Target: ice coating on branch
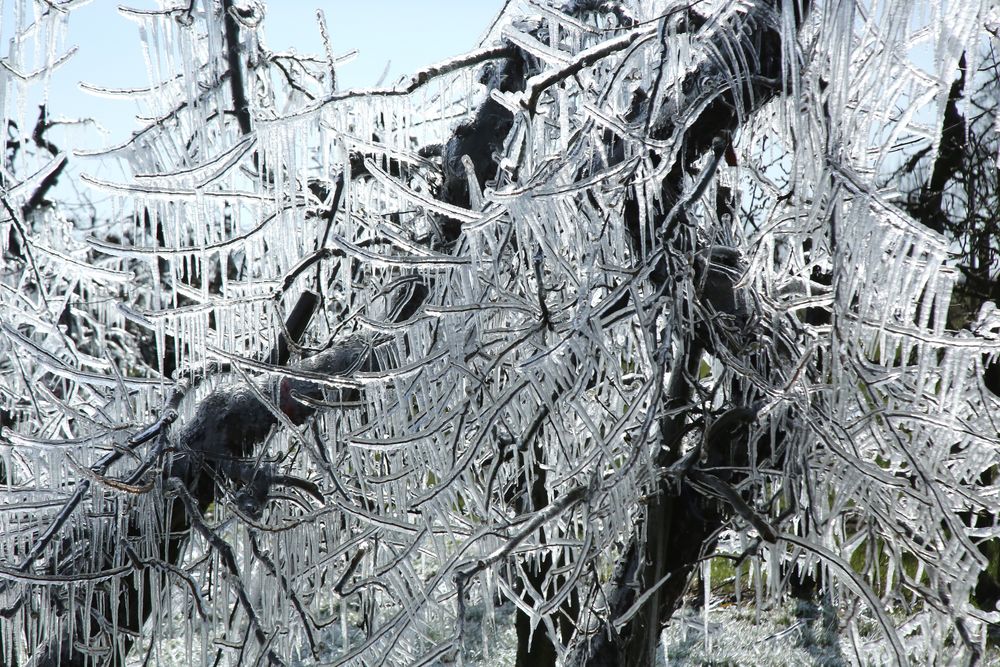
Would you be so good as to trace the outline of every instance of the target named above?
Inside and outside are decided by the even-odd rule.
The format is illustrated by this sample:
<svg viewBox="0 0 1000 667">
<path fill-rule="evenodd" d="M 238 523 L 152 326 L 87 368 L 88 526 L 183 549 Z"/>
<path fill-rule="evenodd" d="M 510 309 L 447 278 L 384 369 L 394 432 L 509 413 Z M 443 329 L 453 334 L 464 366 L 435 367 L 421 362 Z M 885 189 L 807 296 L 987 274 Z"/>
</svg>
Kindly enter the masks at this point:
<svg viewBox="0 0 1000 667">
<path fill-rule="evenodd" d="M 270 52 L 261 36 L 262 4 L 226 1 L 123 11 L 135 24 L 147 58 L 150 86 L 132 91 L 149 126 L 102 159 L 120 161 L 126 176 L 81 175 L 79 185 L 113 200 L 99 224 L 86 225 L 48 184 L 73 157 L 28 102 L 68 52 L 62 25 L 74 19 L 39 3 L 4 1 L 17 37 L 0 72 L 7 133 L 20 143 L 4 152 L 0 244 L 5 253 L 0 302 L 0 662 L 48 655 L 107 664 L 128 653 L 164 662 L 178 645 L 200 663 L 406 664 L 474 656 L 467 619 L 496 600 L 512 601 L 525 628 L 555 644 L 569 665 L 613 629 L 625 637 L 653 600 L 685 581 L 636 580 L 642 549 L 668 531 L 651 524 L 659 505 L 676 502 L 722 537 L 690 532 L 695 561 L 702 544 L 750 563 L 737 572 L 760 610 L 793 579 L 817 581 L 842 616 L 859 662 L 949 662 L 973 656 L 996 611 L 971 603 L 986 558 L 979 545 L 996 535 L 996 397 L 983 382 L 998 354 L 996 309 L 989 300 L 956 322 L 970 278 L 956 269 L 955 239 L 930 228 L 906 196 L 920 164 L 946 153 L 956 139 L 943 130 L 963 53 L 971 91 L 980 81 L 987 3 L 865 2 L 511 2 L 476 50 L 420 72 L 397 89 L 334 90 L 330 52 L 316 59 Z M 287 360 L 273 357 L 298 298 L 310 290 L 321 303 Z M 968 207 L 948 177 L 947 214 Z"/>
</svg>

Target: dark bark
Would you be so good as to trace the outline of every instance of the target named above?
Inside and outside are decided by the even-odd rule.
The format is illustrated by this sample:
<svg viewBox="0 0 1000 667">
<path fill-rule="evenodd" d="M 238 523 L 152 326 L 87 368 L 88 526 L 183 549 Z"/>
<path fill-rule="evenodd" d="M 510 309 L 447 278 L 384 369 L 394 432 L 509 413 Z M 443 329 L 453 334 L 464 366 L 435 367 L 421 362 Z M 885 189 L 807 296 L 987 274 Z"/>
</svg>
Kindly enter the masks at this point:
<svg viewBox="0 0 1000 667">
<path fill-rule="evenodd" d="M 651 586 L 660 586 L 618 631 L 607 620 L 593 637 L 585 639 L 577 658 L 590 664 L 651 665 L 659 630 L 673 612 L 685 588 L 689 574 L 704 552 L 713 548 L 712 537 L 726 514 L 682 478 L 678 489 L 666 480 L 656 489 L 645 518 L 627 548 L 610 592 L 610 621 L 623 615 Z M 752 71 L 745 72 L 743 89 L 729 90 L 721 81 L 727 74 L 720 71 L 694 71 L 680 83 L 685 96 L 695 95 L 697 85 L 718 79 L 720 91 L 684 131 L 684 149 L 662 184 L 661 210 L 652 237 L 642 244 L 634 198 L 626 206 L 626 218 L 638 249 L 667 241 L 677 250 L 694 251 L 683 202 L 679 201 L 684 173 L 710 150 L 720 158 L 742 114 L 751 113 L 779 91 L 774 83 L 781 75 L 781 40 L 773 17 L 779 8 L 762 2 L 732 31 L 740 40 L 727 43 L 721 54 L 736 49 Z M 216 476 L 243 481 L 230 462 L 248 456 L 277 420 L 246 388 L 228 395 L 215 392 L 203 401 L 191 423 L 178 436 L 185 444 L 169 470 L 185 482 L 202 510 L 218 491 Z M 468 206 L 469 196 L 462 155 L 470 157 L 480 187 L 497 176 L 497 165 L 492 156 L 500 150 L 514 119 L 510 112 L 488 97 L 471 122 L 461 126 L 442 150 L 444 177 L 440 198 L 449 203 Z M 696 339 L 681 341 L 687 355 L 674 371 L 662 409 L 690 404 L 692 389 L 686 376 L 696 375 L 703 349 L 719 338 L 708 323 L 702 323 Z M 231 0 L 224 0 L 226 35 L 234 108 L 242 132 L 251 130 L 238 47 L 239 37 Z M 734 316 L 740 310 L 724 272 L 713 271 L 710 251 L 700 298 L 708 307 Z M 656 465 L 665 469 L 678 461 L 680 436 L 688 426 L 689 415 L 682 413 L 661 420 L 660 428 L 666 447 Z M 520 664 L 554 664 L 554 648 L 549 637 L 528 645 L 521 617 L 517 618 Z M 524 57 L 504 60 L 493 85 L 507 91 L 522 89 L 531 64 Z M 664 105 L 664 112 L 650 123 L 651 136 L 660 139 L 675 134 L 670 105 Z M 543 483 L 539 492 L 537 473 L 521 490 L 537 510 L 548 503 Z M 415 313 L 430 292 L 423 284 L 396 311 L 405 319 Z M 459 222 L 445 220 L 442 224 L 444 247 L 452 247 L 462 233 Z M 281 408 L 294 422 L 307 417 L 310 409 L 282 403 Z M 742 435 L 734 432 L 717 444 L 718 449 L 739 450 Z M 316 361 L 325 372 L 341 372 L 348 366 L 333 358 Z M 670 277 L 671 267 L 664 261 L 652 278 L 662 286 Z M 191 528 L 186 512 L 178 509 L 172 515 L 187 522 L 177 526 L 180 536 Z M 143 619 L 149 610 L 134 608 L 126 616 Z M 552 564 L 540 563 L 537 581 L 542 581 Z M 288 394 L 314 391 L 307 385 L 290 387 Z M 703 24 L 694 14 L 689 29 L 696 29 Z M 635 106 L 648 114 L 648 107 L 638 98 Z M 536 452 L 535 465 L 544 462 L 544 452 Z M 570 606 L 566 611 L 575 618 L 578 612 Z"/>
<path fill-rule="evenodd" d="M 556 624 L 557 638 L 550 637 L 544 626 L 532 628 L 530 617 L 518 608 L 515 615 L 515 628 L 517 640 L 516 667 L 555 666 L 559 653 L 554 641 L 559 641 L 564 647 L 570 641 L 575 623 L 579 613 L 579 595 L 574 591 L 560 607 Z M 513 502 L 519 515 L 538 511 L 548 507 L 551 501 L 547 489 L 546 453 L 540 444 L 540 437 L 547 417 L 542 417 L 537 429 L 533 428 L 524 444 L 530 443 L 531 457 L 525 451 L 515 456 L 519 461 L 520 472 L 517 489 L 511 491 L 514 495 Z M 550 577 L 553 570 L 567 565 L 561 558 L 550 553 L 546 553 L 536 559 L 522 563 L 531 590 L 544 592 L 547 585 L 562 586 L 566 580 L 562 577 Z M 538 600 L 527 590 L 520 590 L 521 597 L 530 605 L 541 604 L 545 600 Z"/>
<path fill-rule="evenodd" d="M 265 501 L 271 484 L 283 481 L 246 463 L 278 420 L 249 388 L 233 385 L 213 392 L 201 401 L 192 420 L 171 439 L 176 449 L 163 477 L 180 479 L 198 511 L 204 512 L 222 490 L 219 481 L 229 481 L 244 510 L 258 508 Z M 447 147 L 455 155 L 469 154 L 476 165 L 480 187 L 497 174 L 492 154 L 500 148 L 513 117 L 510 113 L 490 101 L 471 124 L 459 128 Z M 143 567 L 142 585 L 136 587 L 131 577 L 123 577 L 118 619 L 122 650 L 113 652 L 102 664 L 113 665 L 124 664 L 124 658 L 151 611 L 150 593 L 152 578 L 159 575 L 149 561 L 133 562 Z M 75 647 L 88 645 L 106 631 L 99 622 L 83 622 L 77 622 L 75 635 L 50 638 L 30 656 L 30 664 L 39 667 L 81 667 L 94 661 Z M 230 13 L 231 0 L 224 0 L 226 33 L 232 93 L 242 133 L 251 131 L 239 57 L 238 24 Z M 279 407 L 293 423 L 301 423 L 316 410 L 312 405 L 296 400 L 296 396 L 321 399 L 323 392 L 306 380 L 284 379 L 277 388 Z M 358 367 L 359 358 L 367 355 L 367 348 L 350 345 L 319 354 L 296 365 L 299 369 L 333 376 Z M 177 566 L 182 548 L 199 515 L 192 516 L 180 499 L 173 499 L 164 507 L 171 517 L 167 547 L 158 560 Z M 290 315 L 285 329 L 294 341 L 302 335 L 317 303 L 316 295 L 305 293 Z M 395 310 L 395 321 L 403 321 L 414 315 L 430 293 L 426 285 L 417 282 Z M 457 176 L 446 167 L 446 181 L 451 183 L 448 191 L 438 194 L 445 202 L 468 206 L 468 192 L 455 185 Z M 280 365 L 288 361 L 289 347 L 283 335 L 267 359 Z M 338 180 L 331 207 L 321 215 L 331 221 L 339 203 L 343 183 Z M 444 224 L 446 245 L 453 245 L 461 232 L 461 226 Z M 501 80 L 523 66 L 519 61 L 504 61 L 499 70 Z M 131 522 L 126 541 L 139 537 L 138 521 Z M 512 74 L 509 80 L 515 83 L 519 77 Z M 505 130 L 503 114 L 508 114 Z"/>
<path fill-rule="evenodd" d="M 929 179 L 919 190 L 915 200 L 909 203 L 910 213 L 925 226 L 943 234 L 950 226 L 947 214 L 943 206 L 944 189 L 948 182 L 963 169 L 966 152 L 966 122 L 958 107 L 963 97 L 966 74 L 966 59 L 964 53 L 959 60 L 959 75 L 950 88 L 941 130 L 941 137 L 938 153 L 932 165 Z"/>
<path fill-rule="evenodd" d="M 190 492 L 200 512 L 204 512 L 220 491 L 219 480 L 233 480 L 247 484 L 259 476 L 244 471 L 242 462 L 252 453 L 252 447 L 263 440 L 277 420 L 259 401 L 256 395 L 245 387 L 231 386 L 212 392 L 200 403 L 193 420 L 170 439 L 165 429 L 157 434 L 156 452 L 147 459 L 148 464 L 133 472 L 127 482 L 136 485 L 155 460 L 164 454 L 169 439 L 179 451 L 165 467 L 164 479 L 179 478 Z M 153 580 L 161 575 L 155 563 L 178 566 L 182 550 L 192 526 L 190 513 L 181 500 L 176 498 L 165 503 L 165 515 L 171 517 L 165 549 L 153 559 L 143 559 L 128 547 L 132 562 L 142 573 L 139 585 L 132 576 L 121 576 L 115 639 L 120 640 L 120 650 L 112 646 L 107 659 L 98 664 L 121 665 L 152 610 Z M 50 639 L 33 654 L 27 664 L 36 667 L 83 667 L 94 664 L 94 658 L 79 649 L 105 634 L 104 625 L 110 625 L 110 619 L 77 618 L 73 637 L 64 635 Z M 301 297 L 290 315 L 285 328 L 295 342 L 303 335 L 318 302 L 317 296 L 307 291 Z M 334 374 L 355 362 L 338 351 L 318 356 L 319 360 L 304 364 Z M 133 517 L 123 538 L 126 544 L 147 540 L 139 517 Z M 269 357 L 284 364 L 288 358 L 288 342 L 283 334 Z M 113 548 L 99 555 L 98 569 L 112 568 Z M 295 409 L 301 412 L 311 409 L 296 402 Z"/>
<path fill-rule="evenodd" d="M 945 189 L 951 181 L 962 176 L 976 160 L 991 159 L 992 156 L 977 154 L 975 137 L 971 134 L 965 117 L 959 109 L 965 95 L 967 70 L 966 57 L 963 53 L 958 62 L 958 75 L 950 87 L 941 128 L 941 140 L 927 179 L 916 191 L 907 204 L 908 211 L 916 220 L 928 228 L 955 238 L 970 238 L 969 250 L 961 260 L 968 263 L 960 266 L 967 278 L 966 282 L 957 286 L 958 295 L 969 300 L 969 312 L 977 312 L 986 300 L 1000 302 L 1000 280 L 988 274 L 973 270 L 977 259 L 991 256 L 994 249 L 990 247 L 997 234 L 997 229 L 975 230 L 975 222 L 950 215 L 944 200 Z M 993 611 L 1000 600 L 1000 540 L 993 538 L 982 541 L 977 545 L 989 564 L 978 575 L 972 598 L 973 603 L 985 611 Z M 1000 363 L 986 359 L 983 377 L 985 388 L 1000 397 Z M 983 528 L 995 525 L 996 518 L 986 512 L 960 512 L 961 521 L 970 527 Z M 996 475 L 995 468 L 978 480 L 981 485 L 988 486 L 994 483 Z M 917 161 L 929 152 L 930 148 L 918 153 L 904 169 L 912 172 Z M 983 204 L 978 202 L 965 206 L 970 216 Z M 972 191 L 966 194 L 970 197 L 982 197 L 985 193 Z M 994 635 L 997 631 L 995 625 L 991 630 Z"/>
<path fill-rule="evenodd" d="M 466 170 L 462 162 L 463 156 L 468 156 L 472 163 L 480 190 L 497 175 L 498 165 L 493 155 L 500 152 L 506 137 L 513 125 L 513 113 L 488 96 L 478 110 L 473 120 L 460 125 L 443 149 L 443 183 L 438 196 L 441 200 L 451 204 L 468 208 L 471 203 Z M 526 55 L 520 53 L 519 57 L 506 59 L 495 65 L 487 65 L 481 80 L 489 90 L 495 89 L 505 93 L 524 90 L 529 68 Z M 442 223 L 445 244 L 454 244 L 461 232 L 460 222 L 445 219 Z"/>
<path fill-rule="evenodd" d="M 714 536 L 731 511 L 692 487 L 688 479 L 675 480 L 668 476 L 657 486 L 642 525 L 638 526 L 608 590 L 609 607 L 596 632 L 580 642 L 570 664 L 603 665 L 652 665 L 660 631 L 676 609 L 695 565 L 714 549 Z M 732 68 L 741 71 L 742 86 L 732 90 L 719 78 L 725 76 L 717 63 L 709 62 L 681 80 L 681 106 L 666 102 L 650 126 L 653 139 L 663 139 L 682 133 L 683 149 L 662 183 L 658 221 L 651 229 L 641 230 L 635 200 L 625 202 L 625 218 L 636 250 L 656 247 L 663 240 L 679 253 L 706 251 L 713 260 L 711 249 L 693 249 L 684 201 L 680 201 L 683 177 L 705 153 L 713 152 L 718 164 L 740 122 L 781 91 L 779 85 L 782 75 L 782 41 L 779 26 L 780 2 L 759 2 L 721 34 L 738 35 L 718 52 L 738 51 Z M 690 405 L 691 390 L 683 376 L 696 377 L 703 346 L 711 351 L 714 345 L 731 341 L 733 330 L 719 331 L 719 324 L 727 318 L 716 318 L 709 322 L 698 322 L 693 339 L 680 342 L 687 351 L 684 361 L 674 371 L 663 406 Z M 724 267 L 720 266 L 696 287 L 697 299 L 711 310 L 737 317 L 744 316 Z M 656 464 L 664 470 L 680 458 L 679 443 L 690 416 L 683 413 L 661 420 L 660 430 L 665 449 Z M 747 449 L 745 433 L 733 433 L 731 437 L 709 442 L 708 460 L 731 456 Z M 684 99 L 692 99 L 707 89 L 718 91 L 694 120 L 682 128 L 673 120 L 682 116 Z M 663 259 L 650 278 L 663 286 L 679 269 Z M 615 628 L 614 621 L 632 609 L 632 618 Z M 637 611 L 632 608 L 646 592 L 648 596 Z M 796 8 L 796 26 L 801 22 L 801 12 Z M 691 466 L 696 472 L 699 464 L 694 460 Z"/>
<path fill-rule="evenodd" d="M 230 85 L 235 114 L 242 134 L 249 134 L 252 129 L 250 111 L 246 91 L 240 53 L 239 25 L 234 14 L 233 0 L 223 0 L 222 4 L 224 16 L 226 50 L 230 76 Z"/>
<path fill-rule="evenodd" d="M 52 204 L 46 197 L 49 192 L 58 182 L 68 163 L 67 157 L 63 156 L 53 170 L 41 179 L 29 198 L 20 208 L 22 219 L 26 221 L 37 211 Z M 37 147 L 46 151 L 54 158 L 59 157 L 59 148 L 45 137 L 46 132 L 54 125 L 48 121 L 47 107 L 43 104 L 39 106 L 39 116 L 32 134 L 32 141 Z M 13 220 L 8 232 L 7 250 L 11 256 L 21 260 L 27 259 L 24 246 L 27 246 L 26 230 L 19 225 L 16 220 Z M 8 148 L 15 143 L 15 152 L 21 143 L 8 141 Z M 13 121 L 8 121 L 8 128 L 17 128 Z M 0 189 L 3 189 L 2 179 L 0 179 Z M 9 160 L 13 162 L 13 154 Z"/>
<path fill-rule="evenodd" d="M 462 158 L 466 156 L 470 159 L 480 189 L 496 178 L 498 166 L 494 156 L 501 151 L 507 135 L 513 126 L 514 118 L 511 112 L 489 96 L 479 108 L 472 120 L 459 126 L 442 151 L 443 184 L 438 195 L 441 201 L 467 208 L 470 204 L 468 177 Z M 541 427 L 528 440 L 533 456 L 523 454 L 516 457 L 521 470 L 519 488 L 511 491 L 512 499 L 520 512 L 541 510 L 549 505 L 550 499 L 546 488 L 545 453 L 538 443 L 537 433 Z M 532 628 L 529 616 L 518 608 L 515 614 L 515 625 L 517 640 L 516 666 L 521 667 L 540 667 L 555 666 L 559 652 L 544 627 Z M 521 91 L 535 66 L 526 55 L 519 51 L 517 56 L 485 67 L 481 80 L 487 88 L 507 92 Z M 553 569 L 563 565 L 558 558 L 547 555 L 522 564 L 532 589 L 539 590 L 546 584 Z M 560 608 L 558 627 L 559 640 L 564 645 L 570 640 L 573 622 L 579 614 L 579 597 L 573 593 Z M 453 220 L 442 220 L 445 247 L 454 246 L 461 233 L 461 224 Z M 529 604 L 539 603 L 523 589 L 520 593 Z M 404 312 L 415 310 L 411 299 Z M 423 299 L 425 295 L 417 294 L 413 299 Z"/>
</svg>

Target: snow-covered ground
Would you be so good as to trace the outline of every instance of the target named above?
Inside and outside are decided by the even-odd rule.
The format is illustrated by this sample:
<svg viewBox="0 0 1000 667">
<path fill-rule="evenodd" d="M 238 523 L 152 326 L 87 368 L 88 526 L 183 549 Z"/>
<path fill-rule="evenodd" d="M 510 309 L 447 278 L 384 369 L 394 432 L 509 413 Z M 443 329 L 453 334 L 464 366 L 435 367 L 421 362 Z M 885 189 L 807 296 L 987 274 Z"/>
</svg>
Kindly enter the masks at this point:
<svg viewBox="0 0 1000 667">
<path fill-rule="evenodd" d="M 716 599 L 710 601 L 708 614 L 693 605 L 691 599 L 675 616 L 663 634 L 656 667 L 704 666 L 723 667 L 828 667 L 853 666 L 861 663 L 849 637 L 841 631 L 841 620 L 832 606 L 791 600 L 775 605 L 764 604 L 758 611 L 752 602 L 738 605 Z M 460 663 L 467 667 L 511 667 L 515 664 L 516 648 L 513 605 L 508 603 L 489 614 L 480 606 L 469 606 L 466 621 L 465 652 Z M 190 644 L 178 637 L 161 643 L 156 662 L 169 667 L 193 664 L 190 657 L 199 653 L 197 639 Z M 329 627 L 323 634 L 323 660 L 336 661 L 342 640 L 341 628 Z M 988 649 L 979 666 L 984 667 L 1000 667 L 1000 649 Z M 451 667 L 459 663 L 457 654 L 447 654 L 436 666 Z M 145 656 L 133 652 L 128 665 L 135 667 L 141 665 Z M 348 627 L 353 640 L 362 640 L 360 628 Z M 877 631 L 873 622 L 870 635 L 862 639 L 874 639 Z"/>
<path fill-rule="evenodd" d="M 725 606 L 712 609 L 707 616 L 702 611 L 686 607 L 677 614 L 663 634 L 662 649 L 663 665 L 751 665 L 783 667 L 793 665 L 829 666 L 851 664 L 845 659 L 837 629 L 837 618 L 814 605 L 790 603 L 779 609 L 758 612 L 751 606 Z"/>
<path fill-rule="evenodd" d="M 841 631 L 841 622 L 835 610 L 826 606 L 791 600 L 773 608 L 756 611 L 753 605 L 714 605 L 706 617 L 702 610 L 686 607 L 677 613 L 663 635 L 661 663 L 665 667 L 685 666 L 748 667 L 828 667 L 851 666 L 861 664 L 850 637 Z M 979 666 L 1000 666 L 1000 650 L 989 649 Z M 877 635 L 876 625 L 872 623 L 871 640 Z"/>
</svg>

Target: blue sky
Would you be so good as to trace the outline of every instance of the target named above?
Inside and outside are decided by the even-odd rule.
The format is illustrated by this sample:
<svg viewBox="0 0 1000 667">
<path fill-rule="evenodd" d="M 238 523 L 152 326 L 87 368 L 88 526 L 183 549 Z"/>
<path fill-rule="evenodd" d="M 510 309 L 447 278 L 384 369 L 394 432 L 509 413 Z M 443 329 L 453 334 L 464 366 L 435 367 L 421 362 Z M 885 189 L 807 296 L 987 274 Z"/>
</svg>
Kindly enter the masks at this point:
<svg viewBox="0 0 1000 667">
<path fill-rule="evenodd" d="M 360 54 L 338 70 L 339 88 L 373 86 L 391 60 L 387 83 L 429 64 L 474 48 L 503 4 L 503 0 L 274 0 L 266 3 L 265 36 L 267 47 L 277 52 L 294 48 L 301 53 L 324 53 L 316 18 L 316 8 L 323 9 L 335 54 L 342 54 L 357 48 Z M 118 4 L 141 8 L 157 6 L 150 0 L 94 0 L 70 14 L 68 42 L 79 47 L 78 53 L 55 73 L 49 90 L 50 110 L 58 118 L 94 117 L 106 130 L 100 134 L 86 129 L 81 143 L 91 148 L 119 143 L 140 127 L 134 122 L 135 108 L 131 100 L 96 97 L 79 89 L 79 81 L 110 87 L 140 87 L 149 83 L 136 24 L 118 14 Z M 0 28 L 3 34 L 0 50 L 6 56 L 7 39 L 11 30 L 10 2 L 4 2 L 5 12 Z"/>
</svg>

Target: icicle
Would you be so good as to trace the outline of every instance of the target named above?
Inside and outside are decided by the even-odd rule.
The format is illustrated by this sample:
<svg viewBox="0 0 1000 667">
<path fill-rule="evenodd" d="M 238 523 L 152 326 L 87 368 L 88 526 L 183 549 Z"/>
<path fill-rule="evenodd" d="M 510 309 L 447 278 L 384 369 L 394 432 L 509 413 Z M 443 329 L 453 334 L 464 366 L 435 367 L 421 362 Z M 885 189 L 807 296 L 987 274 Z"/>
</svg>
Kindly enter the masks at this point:
<svg viewBox="0 0 1000 667">
<path fill-rule="evenodd" d="M 701 565 L 702 593 L 702 615 L 705 651 L 707 655 L 711 655 L 712 651 L 712 640 L 709 622 L 709 618 L 711 603 L 711 559 L 704 559 Z"/>
</svg>

